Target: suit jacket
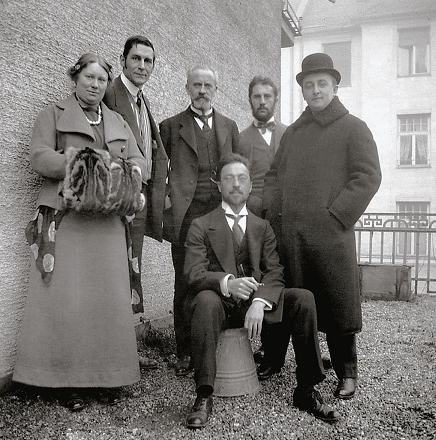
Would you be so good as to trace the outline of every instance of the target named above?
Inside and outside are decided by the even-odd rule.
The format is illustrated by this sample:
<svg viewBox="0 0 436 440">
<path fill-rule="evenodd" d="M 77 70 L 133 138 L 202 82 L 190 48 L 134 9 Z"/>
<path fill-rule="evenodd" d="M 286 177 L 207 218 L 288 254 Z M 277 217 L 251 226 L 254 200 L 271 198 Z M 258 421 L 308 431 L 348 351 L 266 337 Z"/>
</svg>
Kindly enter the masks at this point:
<svg viewBox="0 0 436 440">
<path fill-rule="evenodd" d="M 255 139 L 260 136 L 259 129 L 252 124 L 241 132 L 239 136 L 239 152 L 246 157 L 251 160 L 252 156 L 252 144 Z M 274 149 L 274 153 L 276 153 L 279 147 L 281 138 L 287 127 L 287 126 L 277 121 L 276 120 L 275 134 Z"/>
<path fill-rule="evenodd" d="M 211 212 L 193 221 L 187 235 L 184 273 L 189 287 L 188 302 L 199 292 L 205 290 L 211 290 L 217 292 L 225 302 L 234 302 L 232 298 L 222 296 L 220 286 L 220 280 L 228 274 L 238 277 L 235 259 L 232 234 L 227 222 L 224 211 L 221 206 Z M 276 239 L 269 222 L 258 217 L 249 211 L 247 219 L 246 234 L 251 264 L 253 271 L 251 275 L 259 282 L 264 283 L 252 296 L 251 300 L 255 298 L 262 298 L 269 301 L 273 304 L 273 310 L 265 312 L 265 320 L 270 323 L 280 322 L 282 318 L 283 306 L 283 291 L 284 287 L 283 274 L 283 268 L 279 262 L 279 258 L 276 248 Z"/>
<path fill-rule="evenodd" d="M 147 198 L 147 222 L 145 234 L 159 241 L 162 241 L 163 231 L 162 227 L 166 180 L 168 165 L 168 158 L 162 143 L 157 125 L 151 113 L 148 99 L 144 95 L 144 100 L 147 110 L 151 126 L 153 147 L 152 150 L 152 173 L 150 181 L 146 188 Z M 107 90 L 104 99 L 107 106 L 121 115 L 128 123 L 134 135 L 140 150 L 144 155 L 144 147 L 137 121 L 136 116 L 131 107 L 128 95 L 128 91 L 118 76 Z"/>
<path fill-rule="evenodd" d="M 40 175 L 45 178 L 38 196 L 37 206 L 45 205 L 60 210 L 64 208 L 63 199 L 59 194 L 62 189 L 66 170 L 66 157 L 64 153 L 67 148 L 71 146 L 78 148 L 94 147 L 95 139 L 94 132 L 85 118 L 83 112 L 74 96 L 72 95 L 66 99 L 45 108 L 39 113 L 34 125 L 31 139 L 29 156 L 32 168 Z M 145 162 L 128 125 L 119 114 L 112 111 L 102 103 L 102 114 L 104 122 L 104 140 L 107 148 L 111 155 L 130 160 L 140 166 L 144 174 L 145 168 Z"/>
<path fill-rule="evenodd" d="M 165 214 L 164 225 L 167 240 L 174 242 L 178 240 L 183 219 L 192 201 L 196 189 L 198 173 L 198 153 L 194 128 L 195 121 L 188 109 L 174 116 L 163 121 L 160 125 L 160 134 L 170 161 L 168 194 L 171 201 L 171 206 Z M 238 129 L 235 122 L 214 110 L 214 117 L 213 128 L 216 133 L 219 152 L 219 157 L 237 150 L 238 146 Z"/>
<path fill-rule="evenodd" d="M 281 138 L 287 127 L 276 120 L 276 126 L 274 134 L 274 143 L 272 152 L 259 132 L 259 129 L 252 124 L 240 133 L 239 138 L 239 153 L 249 159 L 252 167 L 251 172 L 253 179 L 253 187 L 247 202 L 248 208 L 253 211 L 256 215 L 261 216 L 262 210 L 262 197 L 265 173 L 269 170 L 270 166 L 279 147 Z M 262 150 L 256 150 L 255 145 L 259 147 Z M 261 154 L 265 147 L 265 154 Z M 255 153 L 260 151 L 260 155 Z"/>
</svg>

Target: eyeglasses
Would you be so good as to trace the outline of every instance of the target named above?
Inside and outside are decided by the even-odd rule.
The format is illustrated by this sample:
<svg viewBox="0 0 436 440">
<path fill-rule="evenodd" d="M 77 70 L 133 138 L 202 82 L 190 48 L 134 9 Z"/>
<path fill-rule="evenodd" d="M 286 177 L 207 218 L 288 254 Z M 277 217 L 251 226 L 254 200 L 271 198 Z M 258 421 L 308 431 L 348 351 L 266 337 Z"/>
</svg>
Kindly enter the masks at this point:
<svg viewBox="0 0 436 440">
<path fill-rule="evenodd" d="M 241 174 L 237 176 L 235 175 L 226 175 L 222 177 L 223 182 L 227 184 L 234 184 L 238 182 L 241 184 L 245 184 L 249 182 L 250 181 L 250 177 L 244 174 Z"/>
</svg>

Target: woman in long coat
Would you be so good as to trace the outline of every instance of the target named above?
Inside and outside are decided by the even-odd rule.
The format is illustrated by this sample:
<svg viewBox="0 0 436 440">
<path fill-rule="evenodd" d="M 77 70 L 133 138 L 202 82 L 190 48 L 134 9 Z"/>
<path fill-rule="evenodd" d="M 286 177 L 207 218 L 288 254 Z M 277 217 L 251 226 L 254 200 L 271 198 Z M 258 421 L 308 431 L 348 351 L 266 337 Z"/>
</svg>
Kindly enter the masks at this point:
<svg viewBox="0 0 436 440">
<path fill-rule="evenodd" d="M 101 57 L 85 53 L 68 72 L 74 83 L 74 93 L 66 99 L 47 107 L 40 112 L 34 125 L 30 148 L 31 167 L 44 179 L 37 202 L 37 214 L 34 221 L 29 224 L 27 237 L 37 260 L 32 259 L 27 301 L 23 318 L 17 358 L 13 379 L 29 385 L 61 389 L 64 403 L 71 411 L 83 409 L 83 395 L 79 392 L 85 388 L 98 388 L 106 403 L 115 404 L 118 400 L 118 387 L 132 384 L 140 380 L 140 375 L 130 293 L 127 245 L 124 218 L 116 213 L 85 213 L 66 208 L 62 194 L 67 190 L 64 181 L 67 171 L 67 153 L 77 149 L 98 157 L 107 151 L 114 158 L 122 159 L 134 166 L 140 175 L 146 167 L 131 130 L 121 116 L 107 108 L 101 101 L 111 76 L 111 67 Z M 84 170 L 89 164 L 84 162 L 80 164 Z M 92 177 L 99 183 L 97 172 Z"/>
<path fill-rule="evenodd" d="M 312 291 L 316 300 L 319 330 L 326 333 L 333 366 L 339 379 L 336 397 L 349 398 L 353 396 L 357 374 L 357 358 L 355 346 L 355 334 L 361 331 L 362 321 L 354 226 L 378 189 L 381 181 L 381 174 L 376 144 L 370 131 L 364 122 L 350 114 L 335 95 L 341 74 L 333 68 L 332 60 L 325 54 L 311 54 L 303 62 L 303 70 L 297 77 L 308 106 L 297 121 L 290 126 L 283 136 L 273 164 L 265 179 L 264 202 L 267 217 L 270 221 L 276 234 L 287 286 L 305 288 Z M 353 379 L 348 390 L 340 391 L 345 378 Z M 352 350 L 347 354 L 346 345 Z"/>
</svg>

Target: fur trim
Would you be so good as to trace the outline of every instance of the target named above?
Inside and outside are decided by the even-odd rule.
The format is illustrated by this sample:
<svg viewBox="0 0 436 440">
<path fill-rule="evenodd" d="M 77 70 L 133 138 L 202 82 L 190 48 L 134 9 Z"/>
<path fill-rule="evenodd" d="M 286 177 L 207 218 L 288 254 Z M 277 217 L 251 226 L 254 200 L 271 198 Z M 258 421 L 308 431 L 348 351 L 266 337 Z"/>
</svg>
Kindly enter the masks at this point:
<svg viewBox="0 0 436 440">
<path fill-rule="evenodd" d="M 141 192 L 142 186 L 141 174 L 138 167 L 121 158 L 113 157 L 105 150 L 95 150 L 87 147 L 81 150 L 71 147 L 66 152 L 66 174 L 63 187 L 63 195 L 66 208 L 89 214 L 102 214 L 115 213 L 121 216 L 131 215 L 141 210 L 145 205 L 145 198 Z"/>
</svg>

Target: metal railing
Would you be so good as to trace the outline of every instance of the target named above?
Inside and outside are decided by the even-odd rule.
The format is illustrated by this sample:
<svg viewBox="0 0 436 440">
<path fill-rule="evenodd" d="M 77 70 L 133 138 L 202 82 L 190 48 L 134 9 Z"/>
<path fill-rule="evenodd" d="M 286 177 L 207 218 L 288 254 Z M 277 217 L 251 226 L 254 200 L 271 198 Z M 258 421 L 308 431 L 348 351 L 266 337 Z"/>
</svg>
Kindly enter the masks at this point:
<svg viewBox="0 0 436 440">
<path fill-rule="evenodd" d="M 356 242 L 358 263 L 411 265 L 412 290 L 416 293 L 436 293 L 436 213 L 406 213 L 365 213 L 356 224 Z"/>
<path fill-rule="evenodd" d="M 295 37 L 296 36 L 301 36 L 301 25 L 300 20 L 297 16 L 290 4 L 289 0 L 282 0 L 282 14 L 285 19 L 289 25 Z"/>
</svg>

